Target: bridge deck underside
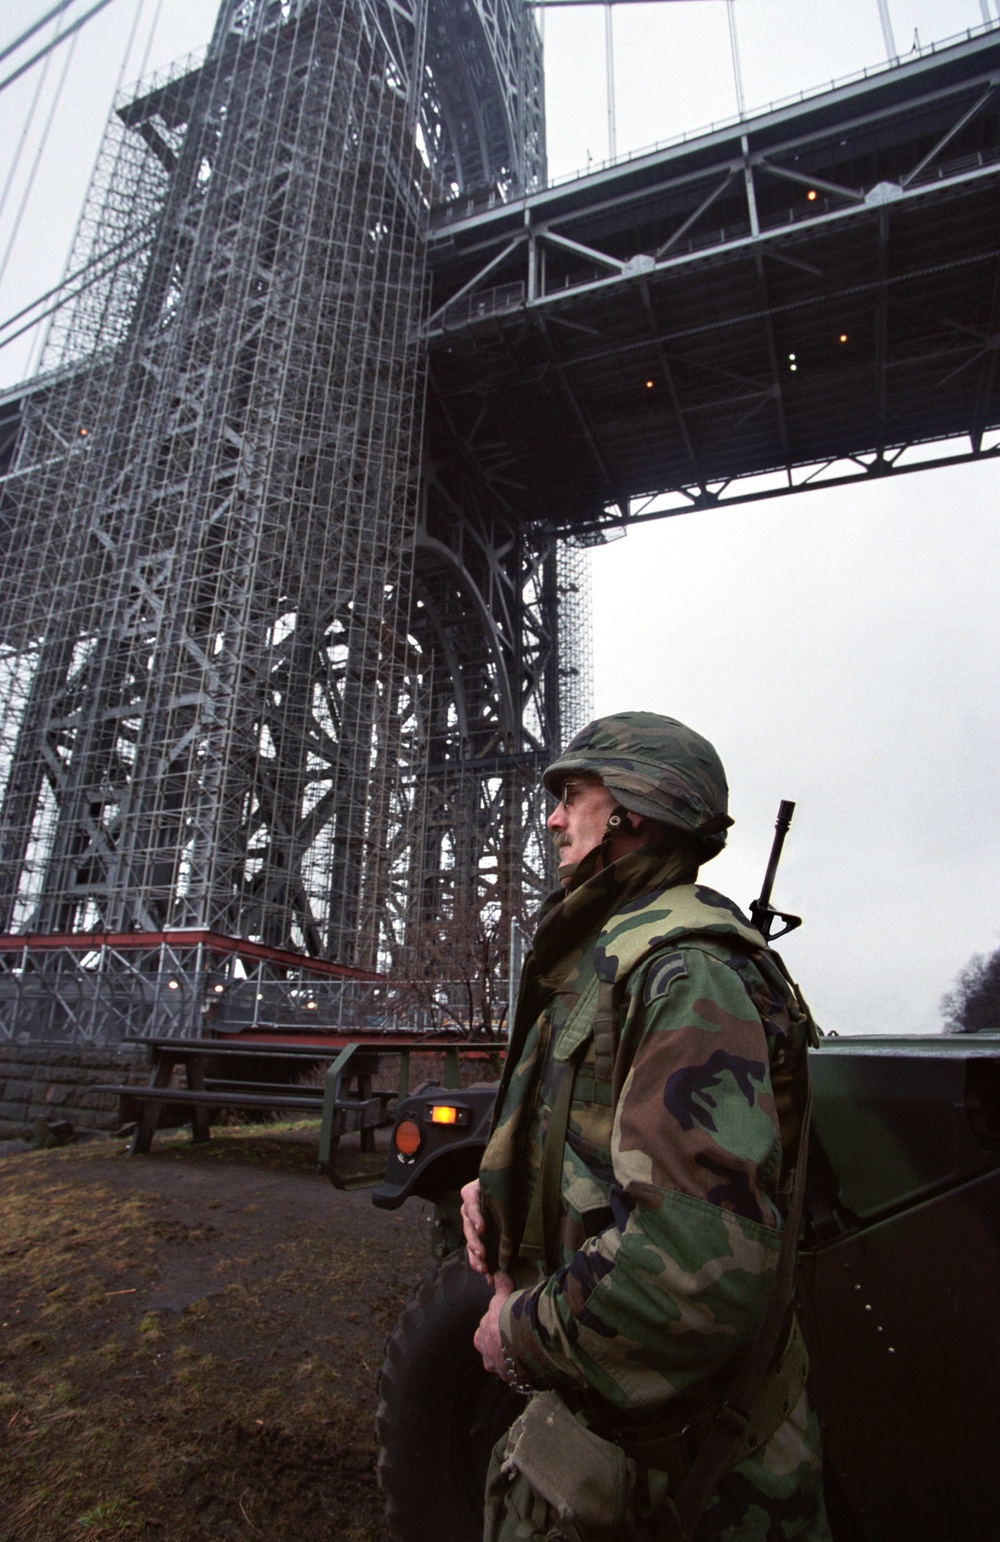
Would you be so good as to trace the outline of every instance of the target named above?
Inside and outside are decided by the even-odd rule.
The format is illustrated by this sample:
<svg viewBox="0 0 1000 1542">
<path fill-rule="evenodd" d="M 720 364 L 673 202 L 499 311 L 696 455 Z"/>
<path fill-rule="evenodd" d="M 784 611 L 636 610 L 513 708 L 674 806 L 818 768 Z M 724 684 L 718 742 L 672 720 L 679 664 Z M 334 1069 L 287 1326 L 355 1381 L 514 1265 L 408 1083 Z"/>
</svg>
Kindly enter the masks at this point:
<svg viewBox="0 0 1000 1542">
<path fill-rule="evenodd" d="M 429 428 L 431 454 L 439 470 L 475 461 L 498 495 L 522 518 L 578 529 L 620 516 L 641 496 L 682 489 L 693 507 L 730 495 L 737 480 L 773 472 L 775 492 L 802 481 L 801 469 L 854 457 L 856 475 L 891 469 L 901 448 L 966 434 L 970 453 L 981 453 L 984 433 L 1000 422 L 996 367 L 1000 250 L 1000 45 L 987 37 L 960 58 L 893 76 L 880 87 L 742 125 L 740 130 L 592 178 L 504 210 L 442 219 L 431 243 L 436 290 L 428 334 L 433 382 Z"/>
</svg>

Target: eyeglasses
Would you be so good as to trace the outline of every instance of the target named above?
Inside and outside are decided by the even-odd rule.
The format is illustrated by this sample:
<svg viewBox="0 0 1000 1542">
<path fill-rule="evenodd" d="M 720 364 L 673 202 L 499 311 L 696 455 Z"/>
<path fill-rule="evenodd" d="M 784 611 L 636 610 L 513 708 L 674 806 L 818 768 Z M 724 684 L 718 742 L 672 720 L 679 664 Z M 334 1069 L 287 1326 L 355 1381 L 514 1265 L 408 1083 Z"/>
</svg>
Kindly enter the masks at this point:
<svg viewBox="0 0 1000 1542">
<path fill-rule="evenodd" d="M 560 794 L 557 800 L 557 806 L 561 805 L 568 811 L 576 799 L 587 787 L 595 784 L 582 781 L 567 780 L 562 786 Z"/>
</svg>

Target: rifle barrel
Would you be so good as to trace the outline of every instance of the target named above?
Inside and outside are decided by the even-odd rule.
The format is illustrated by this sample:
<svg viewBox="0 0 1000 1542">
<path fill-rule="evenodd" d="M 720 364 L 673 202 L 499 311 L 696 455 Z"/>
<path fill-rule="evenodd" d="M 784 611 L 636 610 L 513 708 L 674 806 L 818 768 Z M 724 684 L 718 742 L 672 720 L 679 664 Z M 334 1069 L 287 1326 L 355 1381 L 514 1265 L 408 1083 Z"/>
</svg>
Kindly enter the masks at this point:
<svg viewBox="0 0 1000 1542">
<path fill-rule="evenodd" d="M 786 835 L 790 826 L 795 806 L 794 801 L 781 800 L 775 825 L 775 832 L 761 893 L 756 905 L 763 912 L 770 903 L 774 882 Z"/>
</svg>

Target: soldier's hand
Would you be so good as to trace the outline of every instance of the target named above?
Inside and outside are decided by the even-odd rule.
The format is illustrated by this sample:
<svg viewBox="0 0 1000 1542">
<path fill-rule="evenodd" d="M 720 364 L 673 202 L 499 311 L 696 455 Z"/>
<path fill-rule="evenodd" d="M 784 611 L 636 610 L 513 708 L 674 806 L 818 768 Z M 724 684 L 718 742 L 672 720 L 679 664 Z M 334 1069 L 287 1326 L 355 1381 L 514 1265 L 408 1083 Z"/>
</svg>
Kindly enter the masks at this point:
<svg viewBox="0 0 1000 1542">
<path fill-rule="evenodd" d="M 500 1307 L 515 1288 L 512 1278 L 499 1271 L 494 1278 L 494 1295 L 487 1311 L 484 1315 L 474 1336 L 474 1346 L 481 1355 L 485 1369 L 505 1381 L 509 1379 L 503 1355 L 503 1347 L 499 1327 Z"/>
<path fill-rule="evenodd" d="M 461 1189 L 461 1215 L 469 1265 L 476 1272 L 489 1277 L 486 1261 L 486 1251 L 483 1239 L 485 1228 L 485 1221 L 481 1206 L 481 1193 L 479 1180 L 475 1179 Z"/>
</svg>

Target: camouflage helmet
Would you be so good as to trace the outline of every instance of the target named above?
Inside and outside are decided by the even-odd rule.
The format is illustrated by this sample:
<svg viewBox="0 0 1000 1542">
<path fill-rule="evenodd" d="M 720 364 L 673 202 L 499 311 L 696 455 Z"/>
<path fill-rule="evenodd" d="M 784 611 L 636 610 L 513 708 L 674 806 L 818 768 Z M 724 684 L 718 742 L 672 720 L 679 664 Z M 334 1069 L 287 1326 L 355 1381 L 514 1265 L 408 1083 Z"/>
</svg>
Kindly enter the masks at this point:
<svg viewBox="0 0 1000 1542">
<path fill-rule="evenodd" d="M 563 782 L 574 773 L 596 774 L 625 809 L 679 830 L 697 839 L 706 860 L 724 848 L 727 828 L 733 823 L 728 814 L 728 788 L 722 763 L 711 742 L 673 718 L 646 712 L 623 712 L 595 720 L 574 737 L 563 752 L 542 774 L 546 790 L 559 797 Z"/>
</svg>

